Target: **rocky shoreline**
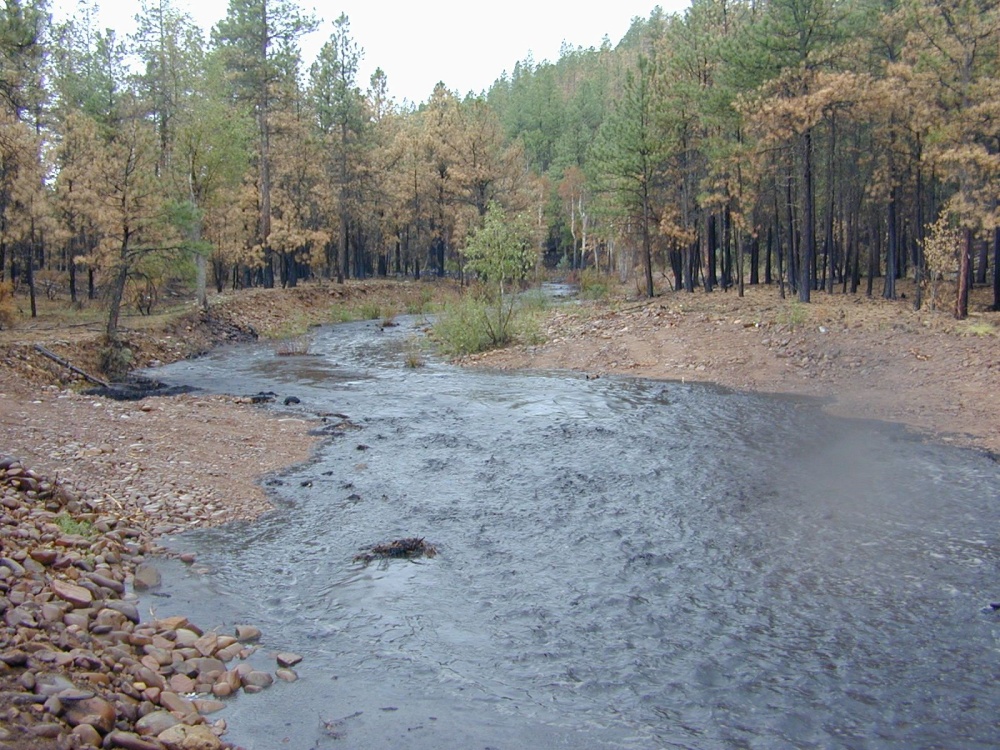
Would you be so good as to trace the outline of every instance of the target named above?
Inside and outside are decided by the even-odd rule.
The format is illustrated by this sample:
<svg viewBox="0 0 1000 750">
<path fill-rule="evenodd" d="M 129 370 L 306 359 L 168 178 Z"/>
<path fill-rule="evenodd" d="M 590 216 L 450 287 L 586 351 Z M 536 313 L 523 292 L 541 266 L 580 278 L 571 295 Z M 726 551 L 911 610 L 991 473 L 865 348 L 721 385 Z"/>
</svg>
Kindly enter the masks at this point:
<svg viewBox="0 0 1000 750">
<path fill-rule="evenodd" d="M 135 592 L 158 584 L 158 575 L 143 561 L 164 551 L 154 543 L 150 525 L 134 525 L 107 501 L 44 476 L 11 457 L 0 457 L 0 543 L 0 613 L 3 617 L 0 646 L 0 748 L 124 748 L 128 750 L 217 750 L 231 746 L 219 739 L 226 729 L 224 720 L 211 721 L 211 714 L 225 707 L 219 699 L 240 691 L 258 693 L 278 679 L 296 680 L 292 667 L 301 659 L 295 654 L 277 654 L 274 674 L 253 668 L 245 659 L 256 650 L 261 631 L 252 625 L 238 626 L 233 634 L 208 633 L 181 616 L 142 622 Z"/>
</svg>

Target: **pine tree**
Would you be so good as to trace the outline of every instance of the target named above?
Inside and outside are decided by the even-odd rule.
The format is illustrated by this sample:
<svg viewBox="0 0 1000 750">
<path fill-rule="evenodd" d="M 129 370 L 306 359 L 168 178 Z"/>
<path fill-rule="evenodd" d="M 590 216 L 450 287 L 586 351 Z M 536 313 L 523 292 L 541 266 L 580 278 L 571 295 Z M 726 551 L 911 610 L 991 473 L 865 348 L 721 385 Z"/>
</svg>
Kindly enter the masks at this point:
<svg viewBox="0 0 1000 750">
<path fill-rule="evenodd" d="M 213 30 L 212 39 L 222 54 L 236 96 L 252 108 L 257 125 L 257 158 L 259 201 L 259 222 L 257 230 L 257 243 L 263 254 L 263 283 L 267 288 L 274 285 L 274 270 L 270 243 L 271 223 L 271 175 L 272 169 L 271 140 L 273 133 L 271 119 L 274 109 L 282 105 L 282 95 L 295 88 L 299 62 L 298 39 L 317 27 L 314 17 L 301 14 L 296 5 L 288 0 L 230 0 L 227 15 Z"/>
</svg>

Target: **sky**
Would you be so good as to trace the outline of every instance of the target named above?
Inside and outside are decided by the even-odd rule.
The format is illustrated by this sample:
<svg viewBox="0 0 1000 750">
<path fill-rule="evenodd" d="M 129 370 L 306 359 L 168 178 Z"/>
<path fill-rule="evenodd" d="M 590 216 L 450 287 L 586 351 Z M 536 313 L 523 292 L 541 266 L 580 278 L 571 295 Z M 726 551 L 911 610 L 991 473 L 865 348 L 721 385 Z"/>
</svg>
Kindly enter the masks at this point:
<svg viewBox="0 0 1000 750">
<path fill-rule="evenodd" d="M 439 80 L 461 95 L 484 92 L 505 72 L 511 73 L 516 63 L 531 54 L 535 62 L 556 61 L 564 41 L 572 47 L 599 47 L 606 36 L 614 46 L 620 41 L 636 16 L 647 18 L 657 4 L 669 13 L 682 11 L 689 3 L 685 0 L 592 0 L 585 9 L 582 0 L 496 0 L 476 3 L 460 0 L 324 0 L 320 10 L 309 0 L 300 0 L 300 7 L 315 14 L 322 22 L 319 31 L 302 40 L 303 57 L 309 62 L 330 35 L 333 21 L 343 11 L 350 20 L 351 35 L 364 53 L 358 83 L 366 89 L 371 73 L 380 66 L 387 75 L 390 93 L 400 104 L 405 100 L 415 104 L 427 100 Z M 140 6 L 135 0 L 98 0 L 101 26 L 114 28 L 121 36 L 134 29 L 134 17 Z M 229 0 L 173 0 L 174 8 L 187 13 L 207 31 L 225 16 Z M 52 0 L 53 14 L 57 20 L 68 17 L 76 7 L 76 0 Z"/>
</svg>

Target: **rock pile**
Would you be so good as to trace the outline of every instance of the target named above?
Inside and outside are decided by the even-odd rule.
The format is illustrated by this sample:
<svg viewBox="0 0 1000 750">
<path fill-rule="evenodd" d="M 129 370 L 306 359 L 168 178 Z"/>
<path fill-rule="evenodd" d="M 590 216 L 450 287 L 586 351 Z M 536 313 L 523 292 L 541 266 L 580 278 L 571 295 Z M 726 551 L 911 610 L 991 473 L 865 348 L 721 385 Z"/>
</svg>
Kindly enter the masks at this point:
<svg viewBox="0 0 1000 750">
<path fill-rule="evenodd" d="M 76 494 L 71 488 L 44 478 L 14 459 L 0 456 L 0 733 L 0 748 L 124 748 L 128 750 L 216 750 L 227 746 L 220 738 L 226 723 L 204 718 L 225 705 L 219 700 L 240 690 L 258 693 L 273 682 L 272 674 L 254 669 L 246 660 L 261 632 L 253 626 L 240 626 L 233 635 L 205 632 L 182 616 L 142 622 L 130 584 L 139 589 L 145 555 L 157 550 L 145 529 L 133 526 L 99 502 Z M 279 653 L 277 676 L 288 681 L 297 678 L 290 668 L 302 657 Z"/>
</svg>

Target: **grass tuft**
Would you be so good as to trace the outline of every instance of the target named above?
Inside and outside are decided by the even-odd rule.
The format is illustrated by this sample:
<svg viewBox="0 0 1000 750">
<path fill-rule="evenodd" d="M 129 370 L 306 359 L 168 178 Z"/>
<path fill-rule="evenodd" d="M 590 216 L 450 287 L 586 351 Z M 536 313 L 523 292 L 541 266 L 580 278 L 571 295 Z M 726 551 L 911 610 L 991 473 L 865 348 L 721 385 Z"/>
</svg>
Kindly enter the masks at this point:
<svg viewBox="0 0 1000 750">
<path fill-rule="evenodd" d="M 965 335 L 976 336 L 994 336 L 997 332 L 996 327 L 992 324 L 986 321 L 973 321 L 964 326 L 961 332 Z"/>
<path fill-rule="evenodd" d="M 312 343 L 312 338 L 306 335 L 300 335 L 277 342 L 275 349 L 275 354 L 279 356 L 302 356 L 308 354 Z"/>
<path fill-rule="evenodd" d="M 90 522 L 83 520 L 77 520 L 65 513 L 59 513 L 53 520 L 63 533 L 89 538 L 95 536 L 95 530 L 93 526 Z"/>
</svg>

